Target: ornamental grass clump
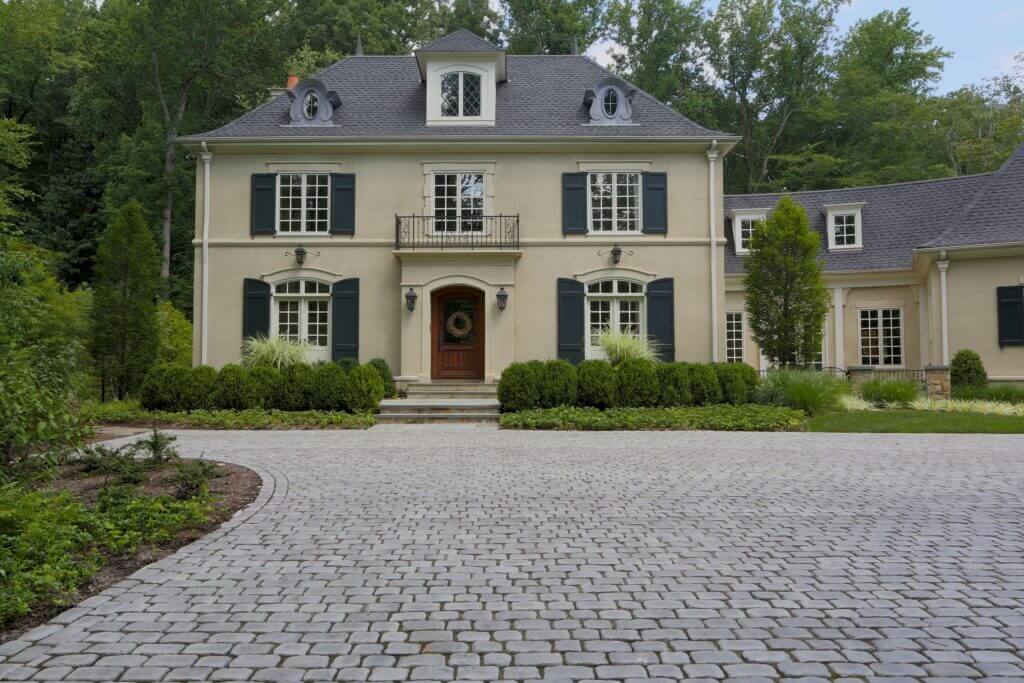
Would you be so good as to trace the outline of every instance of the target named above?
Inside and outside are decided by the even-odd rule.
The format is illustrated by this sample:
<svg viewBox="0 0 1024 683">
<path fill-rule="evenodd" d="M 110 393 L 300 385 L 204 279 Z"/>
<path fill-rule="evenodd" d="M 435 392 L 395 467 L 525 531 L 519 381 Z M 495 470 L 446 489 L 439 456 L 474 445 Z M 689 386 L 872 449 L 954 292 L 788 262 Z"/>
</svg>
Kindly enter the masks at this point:
<svg viewBox="0 0 1024 683">
<path fill-rule="evenodd" d="M 900 380 L 872 379 L 863 383 L 860 388 L 861 397 L 878 407 L 901 408 L 906 407 L 919 397 L 920 391 L 919 383 L 912 380 Z"/>
<path fill-rule="evenodd" d="M 613 367 L 626 360 L 637 360 L 658 361 L 658 346 L 651 340 L 645 337 L 614 331 L 608 330 L 601 333 L 598 340 L 598 344 Z"/>
<path fill-rule="evenodd" d="M 268 366 L 282 370 L 294 365 L 305 364 L 307 361 L 309 346 L 286 337 L 276 337 L 254 336 L 245 338 L 242 345 L 242 364 L 247 367 Z"/>
<path fill-rule="evenodd" d="M 816 371 L 784 368 L 769 372 L 757 391 L 757 402 L 792 407 L 803 411 L 809 415 L 814 415 L 839 408 L 840 397 L 851 392 L 849 385 L 844 379 L 831 374 Z"/>
</svg>

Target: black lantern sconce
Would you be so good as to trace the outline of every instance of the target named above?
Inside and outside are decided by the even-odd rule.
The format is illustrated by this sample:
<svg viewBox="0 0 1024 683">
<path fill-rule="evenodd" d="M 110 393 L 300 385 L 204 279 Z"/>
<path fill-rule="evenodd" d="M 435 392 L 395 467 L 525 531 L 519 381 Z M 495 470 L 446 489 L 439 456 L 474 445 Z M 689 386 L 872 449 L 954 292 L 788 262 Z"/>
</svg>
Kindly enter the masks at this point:
<svg viewBox="0 0 1024 683">
<path fill-rule="evenodd" d="M 285 256 L 294 256 L 297 264 L 301 266 L 305 261 L 307 256 L 311 253 L 315 256 L 320 256 L 320 252 L 309 252 L 302 246 L 300 245 L 295 248 L 294 252 L 285 252 Z"/>
<path fill-rule="evenodd" d="M 410 287 L 405 295 L 406 304 L 409 311 L 414 311 L 418 297 L 417 293 Z"/>
<path fill-rule="evenodd" d="M 624 253 L 632 256 L 634 252 L 632 251 L 623 250 L 617 243 L 610 250 L 597 252 L 599 256 L 604 255 L 610 255 L 612 260 L 613 264 L 617 265 L 619 264 Z"/>
<path fill-rule="evenodd" d="M 509 295 L 505 288 L 501 287 L 496 294 L 497 305 L 499 310 L 503 311 L 506 309 Z"/>
</svg>

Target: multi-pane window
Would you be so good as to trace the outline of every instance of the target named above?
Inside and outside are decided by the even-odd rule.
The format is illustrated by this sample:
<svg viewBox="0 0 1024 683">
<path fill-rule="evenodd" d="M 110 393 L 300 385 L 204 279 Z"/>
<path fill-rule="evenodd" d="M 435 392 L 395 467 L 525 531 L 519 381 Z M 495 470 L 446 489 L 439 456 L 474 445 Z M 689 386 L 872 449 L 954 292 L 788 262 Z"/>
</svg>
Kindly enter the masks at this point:
<svg viewBox="0 0 1024 683">
<path fill-rule="evenodd" d="M 642 284 L 626 280 L 603 280 L 587 285 L 587 357 L 601 357 L 600 338 L 602 333 L 610 331 L 639 336 L 643 333 L 643 311 L 644 293 Z"/>
<path fill-rule="evenodd" d="M 742 251 L 747 251 L 750 247 L 750 242 L 756 222 L 761 219 L 750 217 L 752 218 L 741 218 L 739 221 L 739 249 Z"/>
<path fill-rule="evenodd" d="M 741 363 L 744 359 L 743 338 L 743 312 L 726 312 L 726 319 L 725 342 L 726 346 L 725 353 L 727 362 Z"/>
<path fill-rule="evenodd" d="M 835 247 L 852 247 L 857 245 L 857 214 L 853 213 L 844 213 L 833 215 L 833 234 Z"/>
<path fill-rule="evenodd" d="M 441 115 L 447 117 L 477 117 L 481 115 L 482 103 L 481 75 L 465 72 L 451 72 L 444 75 L 441 79 Z"/>
<path fill-rule="evenodd" d="M 484 198 L 484 177 L 482 173 L 435 173 L 433 177 L 434 193 L 433 199 L 434 215 L 434 231 L 439 232 L 483 232 Z"/>
<path fill-rule="evenodd" d="M 274 332 L 276 336 L 284 337 L 307 344 L 311 349 L 312 360 L 328 359 L 329 315 L 329 300 L 330 288 L 328 284 L 311 280 L 291 280 L 275 285 L 274 290 L 275 323 Z"/>
<path fill-rule="evenodd" d="M 640 232 L 640 174 L 635 172 L 596 172 L 589 174 L 590 228 L 591 232 Z"/>
<path fill-rule="evenodd" d="M 860 317 L 860 353 L 862 365 L 877 366 L 903 366 L 902 325 L 902 310 L 898 308 L 882 308 L 880 309 L 861 309 L 859 313 Z"/>
<path fill-rule="evenodd" d="M 327 232 L 329 225 L 329 174 L 312 174 L 288 173 L 278 175 L 279 215 L 278 232 Z"/>
</svg>

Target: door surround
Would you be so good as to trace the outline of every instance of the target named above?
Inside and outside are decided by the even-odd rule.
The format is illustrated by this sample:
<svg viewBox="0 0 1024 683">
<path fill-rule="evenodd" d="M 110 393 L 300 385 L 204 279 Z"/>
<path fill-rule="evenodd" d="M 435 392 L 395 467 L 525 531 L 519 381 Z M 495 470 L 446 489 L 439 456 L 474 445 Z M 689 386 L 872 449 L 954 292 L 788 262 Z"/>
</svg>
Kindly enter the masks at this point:
<svg viewBox="0 0 1024 683">
<path fill-rule="evenodd" d="M 432 290 L 431 295 L 429 334 L 430 338 L 430 376 L 432 380 L 454 380 L 483 381 L 485 376 L 486 314 L 484 305 L 485 295 L 480 288 L 464 285 L 452 285 Z M 473 342 L 466 349 L 456 342 L 447 328 L 454 321 L 445 319 L 447 313 L 445 304 L 449 301 L 453 303 L 457 301 L 471 306 L 468 316 L 472 323 Z"/>
</svg>

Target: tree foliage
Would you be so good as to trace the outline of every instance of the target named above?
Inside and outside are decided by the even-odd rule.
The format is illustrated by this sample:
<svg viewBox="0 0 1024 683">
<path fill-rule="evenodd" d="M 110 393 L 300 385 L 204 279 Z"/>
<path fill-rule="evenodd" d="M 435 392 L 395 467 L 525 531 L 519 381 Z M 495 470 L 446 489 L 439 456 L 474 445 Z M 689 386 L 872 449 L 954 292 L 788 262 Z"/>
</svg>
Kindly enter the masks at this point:
<svg viewBox="0 0 1024 683">
<path fill-rule="evenodd" d="M 757 223 L 751 237 L 749 255 L 744 257 L 746 304 L 752 333 L 763 354 L 775 365 L 801 365 L 812 360 L 820 350 L 828 305 L 819 256 L 819 235 L 811 230 L 806 211 L 789 196 L 783 196 L 764 222 Z"/>
</svg>

